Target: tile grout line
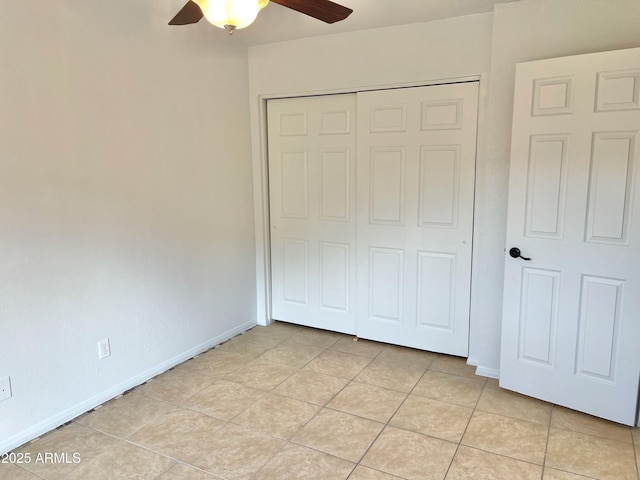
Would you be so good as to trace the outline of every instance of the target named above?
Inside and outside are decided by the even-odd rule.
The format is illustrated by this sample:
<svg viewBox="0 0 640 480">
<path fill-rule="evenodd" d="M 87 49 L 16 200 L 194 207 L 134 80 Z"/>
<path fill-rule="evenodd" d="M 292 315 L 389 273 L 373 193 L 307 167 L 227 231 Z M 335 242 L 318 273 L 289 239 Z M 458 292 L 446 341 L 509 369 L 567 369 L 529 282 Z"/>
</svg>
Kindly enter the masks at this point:
<svg viewBox="0 0 640 480">
<path fill-rule="evenodd" d="M 313 417 L 308 420 L 305 424 L 298 428 L 296 432 L 302 430 L 307 425 L 325 409 L 347 414 L 339 410 L 333 409 L 327 406 L 333 400 L 350 385 L 354 382 L 359 373 L 368 367 L 384 350 L 384 348 L 374 356 L 370 358 L 348 352 L 344 352 L 336 350 L 331 350 L 331 347 L 335 345 L 339 340 L 335 340 L 337 341 L 328 346 L 319 354 L 302 367 L 297 370 L 296 373 L 300 372 L 303 368 L 321 355 L 326 352 L 329 351 L 354 355 L 359 357 L 368 358 L 368 362 L 362 369 L 346 382 L 344 386 L 338 390 L 335 394 L 322 405 Z M 328 455 L 334 458 L 344 461 L 350 461 L 345 459 L 328 453 L 309 446 L 300 444 L 290 439 L 295 435 L 294 433 L 291 438 L 287 439 L 285 445 L 266 462 L 265 465 L 274 458 L 285 446 L 290 444 L 313 450 L 324 455 Z M 377 440 L 386 426 L 397 410 L 397 408 L 387 422 L 383 426 L 380 431 L 372 441 L 358 461 L 349 463 L 353 463 L 353 467 L 346 478 L 348 479 L 353 473 L 357 467 L 361 465 L 361 461 L 366 455 L 369 450 Z M 251 476 L 254 478 L 264 466 L 264 465 Z M 373 420 L 357 415 L 353 416 L 371 421 Z M 348 336 L 344 337 L 348 339 Z M 314 372 L 320 374 L 320 372 Z"/>
<path fill-rule="evenodd" d="M 547 434 L 543 458 L 543 462 L 541 476 L 541 480 L 544 480 L 544 473 L 546 468 L 547 460 L 547 456 L 550 437 L 551 427 L 553 420 L 553 416 L 555 408 L 552 404 L 551 411 L 549 417 L 549 422 L 547 430 Z"/>
<path fill-rule="evenodd" d="M 350 476 L 358 465 L 363 465 L 361 463 L 364 458 L 378 439 L 382 433 L 387 427 L 391 427 L 390 423 L 393 418 L 404 404 L 415 389 L 417 385 L 424 377 L 428 371 L 432 371 L 437 373 L 441 373 L 445 374 L 445 372 L 438 372 L 435 370 L 431 370 L 431 367 L 440 355 L 436 352 L 432 353 L 436 353 L 437 357 L 433 359 L 431 363 L 427 366 L 422 374 L 409 391 L 410 392 L 399 391 L 394 389 L 390 389 L 385 387 L 378 386 L 379 388 L 383 388 L 389 390 L 397 391 L 404 394 L 405 398 L 390 416 L 388 420 L 384 423 L 382 428 L 360 458 L 355 464 L 354 468 L 351 472 Z M 480 397 L 482 393 L 481 393 L 476 400 L 475 405 L 472 411 L 464 431 L 458 442 L 452 442 L 441 438 L 428 435 L 418 432 L 412 432 L 411 430 L 407 430 L 407 431 L 421 435 L 438 440 L 447 442 L 452 443 L 456 445 L 456 451 L 455 451 L 446 473 L 445 472 L 445 477 L 448 472 L 451 465 L 460 445 L 465 432 L 470 422 Z M 336 410 L 326 406 L 334 399 L 344 390 L 351 384 L 356 381 L 357 374 L 353 378 L 349 379 L 349 381 L 328 401 L 323 405 L 313 417 L 297 430 L 301 429 L 310 422 L 319 414 L 325 409 L 327 409 L 342 413 L 347 413 L 340 410 Z M 360 370 L 360 372 L 370 366 L 372 362 L 380 356 L 386 347 L 390 346 L 386 344 L 381 344 L 385 346 L 380 352 L 370 359 L 368 363 Z M 341 458 L 316 449 L 314 448 L 299 444 L 290 440 L 287 440 L 287 443 L 289 443 L 302 446 L 306 448 L 310 448 L 315 451 L 331 456 L 335 458 Z M 318 356 L 314 357 L 314 359 L 331 349 L 337 342 L 338 340 L 325 348 Z M 404 362 L 389 360 L 389 362 L 398 365 L 404 365 Z M 464 375 L 460 375 L 452 373 L 448 373 L 450 375 L 463 378 L 469 378 Z M 370 419 L 359 415 L 351 414 L 357 417 L 372 421 L 374 421 Z M 485 378 L 482 392 L 486 387 L 487 383 L 487 379 Z M 300 371 L 304 366 L 298 369 L 296 373 Z M 351 354 L 351 352 L 340 352 L 343 353 L 347 353 Z M 314 360 L 310 360 L 305 366 L 309 363 Z M 423 396 L 417 395 L 421 398 Z M 506 458 L 511 458 L 509 457 L 503 456 Z M 445 403 L 451 403 L 449 402 L 442 402 Z M 282 383 L 287 380 L 284 380 Z"/>
<path fill-rule="evenodd" d="M 448 475 L 450 471 L 454 461 L 458 453 L 460 446 L 463 445 L 462 442 L 477 408 L 477 406 L 488 384 L 487 377 L 485 380 L 482 390 L 478 396 L 476 400 L 473 408 L 466 425 L 464 430 L 461 435 L 456 447 L 454 454 L 444 475 L 443 480 L 445 480 Z M 472 446 L 467 448 L 473 448 Z"/>
<path fill-rule="evenodd" d="M 632 445 L 634 450 L 634 454 L 636 462 L 636 474 L 639 480 L 640 480 L 640 467 L 639 462 L 640 446 L 636 444 L 636 442 L 633 435 L 633 429 L 637 427 L 631 427 Z"/>
<path fill-rule="evenodd" d="M 323 411 L 328 403 L 332 400 L 353 381 L 349 380 L 346 384 L 323 405 L 318 405 L 313 403 L 282 395 L 283 397 L 302 402 L 318 407 L 318 411 L 308 420 L 297 429 L 289 438 L 283 439 L 249 427 L 242 427 L 267 435 L 284 440 L 282 447 L 266 460 L 262 466 L 252 474 L 250 478 L 255 478 L 264 467 L 289 445 L 300 446 L 343 461 L 346 460 L 308 446 L 299 444 L 291 440 L 295 434 L 307 425 Z M 329 350 L 331 346 L 335 345 L 340 340 L 337 340 L 330 345 L 323 347 L 322 351 L 303 365 L 297 368 L 295 372 L 267 392 L 276 395 L 281 395 L 272 391 L 292 377 L 300 372 L 305 367 L 321 355 Z M 356 462 L 346 478 L 350 476 L 358 465 Z M 291 339 L 294 335 L 292 335 L 279 344 L 280 345 L 286 341 Z M 262 353 L 263 354 L 277 347 L 275 346 Z M 232 418 L 237 418 L 240 414 Z M 300 345 L 305 346 L 305 344 Z M 319 374 L 319 372 L 314 372 Z"/>
<path fill-rule="evenodd" d="M 380 437 L 387 427 L 396 428 L 390 425 L 390 423 L 393 418 L 402 407 L 405 403 L 417 385 L 424 377 L 435 359 L 427 367 L 420 377 L 415 383 L 409 392 L 401 392 L 405 394 L 404 399 L 389 417 L 387 421 L 384 423 L 382 428 L 367 448 L 363 454 L 358 461 L 356 465 L 361 465 L 364 467 L 371 468 L 361 464 L 362 460 L 363 460 Z M 374 359 L 378 357 L 384 350 L 380 351 Z M 377 469 L 373 469 L 377 471 Z"/>
</svg>

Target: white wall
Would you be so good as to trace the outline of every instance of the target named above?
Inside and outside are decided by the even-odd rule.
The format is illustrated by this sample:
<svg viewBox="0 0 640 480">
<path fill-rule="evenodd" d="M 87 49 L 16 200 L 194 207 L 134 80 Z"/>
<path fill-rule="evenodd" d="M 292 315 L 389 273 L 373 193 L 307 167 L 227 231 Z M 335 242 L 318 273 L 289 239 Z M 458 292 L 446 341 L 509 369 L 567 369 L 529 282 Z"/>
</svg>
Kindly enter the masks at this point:
<svg viewBox="0 0 640 480">
<path fill-rule="evenodd" d="M 251 47 L 249 53 L 250 95 L 252 115 L 253 149 L 255 171 L 259 173 L 264 160 L 261 156 L 260 97 L 267 96 L 355 90 L 375 86 L 392 86 L 481 75 L 481 117 L 485 111 L 487 74 L 490 68 L 491 58 L 492 14 L 488 13 L 438 21 L 350 33 Z M 260 267 L 260 260 L 265 257 L 264 240 L 260 234 L 265 203 L 263 178 L 255 182 L 257 219 L 256 223 L 258 266 L 258 320 L 265 322 L 265 273 Z M 478 360 L 477 352 L 482 341 L 481 323 L 490 323 L 492 319 L 486 319 L 483 302 L 473 301 L 472 326 L 474 334 L 471 339 L 470 354 L 472 361 Z M 486 282 L 483 259 L 494 251 L 502 252 L 504 240 L 499 238 L 489 242 L 478 242 L 474 248 L 474 273 Z M 485 237 L 493 222 L 490 214 L 476 215 L 476 239 Z M 478 162 L 479 169 L 486 161 L 483 144 L 485 123 L 480 119 Z M 499 351 L 494 358 L 489 358 L 484 366 L 494 369 L 486 373 L 494 373 L 498 367 Z M 487 194 L 483 189 L 491 187 L 490 183 L 479 182 L 477 197 L 482 198 Z M 495 336 L 495 331 L 487 333 L 489 337 Z M 474 290 L 473 299 L 479 295 Z"/>
<path fill-rule="evenodd" d="M 0 376 L 11 375 L 14 397 L 0 403 L 0 452 L 8 450 L 198 352 L 255 324 L 255 261 L 246 50 L 211 41 L 207 29 L 170 29 L 163 18 L 151 18 L 121 3 L 68 0 L 61 2 L 4 2 L 0 3 L 0 300 Z M 96 343 L 106 336 L 111 339 L 112 357 L 99 361 Z"/>
</svg>

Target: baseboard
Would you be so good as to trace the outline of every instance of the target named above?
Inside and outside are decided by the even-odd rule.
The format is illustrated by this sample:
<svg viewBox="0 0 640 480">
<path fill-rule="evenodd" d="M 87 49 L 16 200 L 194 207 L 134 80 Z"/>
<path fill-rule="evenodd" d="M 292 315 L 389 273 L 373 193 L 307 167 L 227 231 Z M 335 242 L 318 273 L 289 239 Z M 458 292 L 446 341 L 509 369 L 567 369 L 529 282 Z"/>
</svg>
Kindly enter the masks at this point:
<svg viewBox="0 0 640 480">
<path fill-rule="evenodd" d="M 478 367 L 477 366 L 479 365 L 479 361 L 477 358 L 473 357 L 468 357 L 466 363 L 469 365 Z"/>
<path fill-rule="evenodd" d="M 495 379 L 499 379 L 500 377 L 500 371 L 499 369 L 491 368 L 484 366 L 477 366 L 476 371 L 476 375 L 482 376 Z"/>
<path fill-rule="evenodd" d="M 240 325 L 199 345 L 169 359 L 103 392 L 65 410 L 31 427 L 0 442 L 0 454 L 8 452 L 44 434 L 98 406 L 110 400 L 126 391 L 143 383 L 161 373 L 247 330 L 257 325 L 254 320 Z"/>
</svg>

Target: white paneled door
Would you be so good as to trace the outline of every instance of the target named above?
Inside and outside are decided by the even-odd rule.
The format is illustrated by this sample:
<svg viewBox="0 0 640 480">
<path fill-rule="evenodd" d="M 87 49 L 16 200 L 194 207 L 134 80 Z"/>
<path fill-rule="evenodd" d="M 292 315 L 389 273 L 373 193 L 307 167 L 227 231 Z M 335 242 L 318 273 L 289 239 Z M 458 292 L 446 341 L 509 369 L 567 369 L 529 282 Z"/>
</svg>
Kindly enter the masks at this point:
<svg viewBox="0 0 640 480">
<path fill-rule="evenodd" d="M 631 426 L 635 422 L 640 366 L 640 187 L 640 48 L 524 63 L 517 66 L 512 142 L 500 386 Z"/>
<path fill-rule="evenodd" d="M 358 250 L 358 313 L 357 332 L 360 337 L 428 350 L 463 356 L 468 356 L 469 315 L 478 95 L 477 82 L 358 93 L 358 164 L 357 168 Z"/>
<path fill-rule="evenodd" d="M 463 356 L 468 354 L 469 315 L 478 88 L 477 82 L 366 92 L 357 94 L 271 100 L 268 104 L 268 125 L 272 274 L 272 318 L 357 335 L 363 338 Z"/>
<path fill-rule="evenodd" d="M 268 105 L 268 145 L 269 167 L 272 277 L 272 315 L 274 319 L 351 334 L 355 333 L 355 287 L 356 209 L 355 200 L 356 126 L 356 94 L 269 100 Z"/>
</svg>

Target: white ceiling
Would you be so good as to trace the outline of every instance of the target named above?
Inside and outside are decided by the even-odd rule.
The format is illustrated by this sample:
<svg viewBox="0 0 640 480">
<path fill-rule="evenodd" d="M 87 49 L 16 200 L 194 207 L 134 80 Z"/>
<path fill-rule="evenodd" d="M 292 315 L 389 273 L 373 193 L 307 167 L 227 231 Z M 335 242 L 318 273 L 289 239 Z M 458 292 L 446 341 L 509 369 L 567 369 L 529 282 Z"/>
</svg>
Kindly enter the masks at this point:
<svg viewBox="0 0 640 480">
<path fill-rule="evenodd" d="M 355 10 L 346 20 L 329 25 L 274 3 L 270 3 L 259 15 L 255 23 L 246 29 L 237 31 L 232 37 L 233 41 L 246 45 L 256 45 L 343 32 L 422 22 L 493 11 L 494 4 L 511 2 L 516 0 L 333 0 Z M 139 5 L 147 4 L 150 14 L 169 20 L 180 10 L 187 0 L 118 0 L 129 2 L 135 2 Z M 216 29 L 203 19 L 198 25 L 176 26 L 166 28 L 203 28 Z M 221 29 L 220 34 L 228 35 Z"/>
</svg>

